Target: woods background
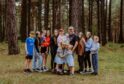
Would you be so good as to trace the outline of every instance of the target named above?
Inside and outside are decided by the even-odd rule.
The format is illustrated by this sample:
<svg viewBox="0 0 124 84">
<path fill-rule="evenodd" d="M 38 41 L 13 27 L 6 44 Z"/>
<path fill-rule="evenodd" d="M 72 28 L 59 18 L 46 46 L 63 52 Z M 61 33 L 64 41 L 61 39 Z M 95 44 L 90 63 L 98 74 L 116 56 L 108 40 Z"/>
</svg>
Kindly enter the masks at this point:
<svg viewBox="0 0 124 84">
<path fill-rule="evenodd" d="M 6 41 L 8 44 L 9 54 L 17 54 L 19 53 L 18 40 L 21 40 L 23 43 L 28 35 L 31 30 L 35 31 L 39 30 L 40 31 L 44 29 L 51 30 L 52 33 L 54 29 L 57 29 L 64 28 L 66 31 L 69 26 L 74 26 L 77 32 L 83 31 L 81 32 L 85 33 L 86 31 L 90 31 L 94 34 L 99 36 L 100 37 L 100 41 L 103 46 L 107 44 L 109 42 L 120 43 L 124 43 L 124 0 L 0 0 L 0 42 L 2 42 Z"/>
</svg>

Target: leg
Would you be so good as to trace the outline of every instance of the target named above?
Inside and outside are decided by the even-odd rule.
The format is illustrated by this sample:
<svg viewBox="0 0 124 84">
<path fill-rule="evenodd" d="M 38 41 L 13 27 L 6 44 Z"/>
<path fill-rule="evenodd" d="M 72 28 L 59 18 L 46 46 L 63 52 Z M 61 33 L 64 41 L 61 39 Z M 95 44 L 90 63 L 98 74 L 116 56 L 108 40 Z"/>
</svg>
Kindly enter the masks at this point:
<svg viewBox="0 0 124 84">
<path fill-rule="evenodd" d="M 91 63 L 90 52 L 87 52 L 87 55 L 88 59 L 87 57 L 89 69 L 91 69 Z"/>
</svg>

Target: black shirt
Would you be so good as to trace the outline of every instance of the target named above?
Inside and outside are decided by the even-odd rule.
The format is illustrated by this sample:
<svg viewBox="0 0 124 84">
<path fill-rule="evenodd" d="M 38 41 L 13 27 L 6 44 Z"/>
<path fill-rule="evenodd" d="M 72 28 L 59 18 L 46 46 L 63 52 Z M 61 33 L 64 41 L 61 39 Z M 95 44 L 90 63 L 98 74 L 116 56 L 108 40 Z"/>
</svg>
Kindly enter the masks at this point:
<svg viewBox="0 0 124 84">
<path fill-rule="evenodd" d="M 78 41 L 78 37 L 74 34 L 70 35 L 69 36 L 70 44 L 74 46 L 77 41 Z"/>
<path fill-rule="evenodd" d="M 50 42 L 51 53 L 56 53 L 57 51 L 58 45 L 57 44 L 57 40 L 58 36 L 52 36 Z"/>
<path fill-rule="evenodd" d="M 35 44 L 34 42 L 35 46 L 35 47 L 38 53 L 39 53 L 39 48 L 40 42 L 40 38 L 35 38 Z"/>
</svg>

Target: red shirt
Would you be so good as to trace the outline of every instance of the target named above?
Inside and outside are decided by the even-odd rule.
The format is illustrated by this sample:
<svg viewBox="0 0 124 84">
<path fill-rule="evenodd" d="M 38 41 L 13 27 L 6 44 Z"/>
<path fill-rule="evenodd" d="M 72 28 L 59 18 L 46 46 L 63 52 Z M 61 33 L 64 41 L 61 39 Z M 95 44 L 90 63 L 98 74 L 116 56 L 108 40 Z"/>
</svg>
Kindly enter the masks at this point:
<svg viewBox="0 0 124 84">
<path fill-rule="evenodd" d="M 48 47 L 50 44 L 50 37 L 48 36 L 47 38 L 46 36 L 42 44 L 41 45 L 41 46 Z"/>
</svg>

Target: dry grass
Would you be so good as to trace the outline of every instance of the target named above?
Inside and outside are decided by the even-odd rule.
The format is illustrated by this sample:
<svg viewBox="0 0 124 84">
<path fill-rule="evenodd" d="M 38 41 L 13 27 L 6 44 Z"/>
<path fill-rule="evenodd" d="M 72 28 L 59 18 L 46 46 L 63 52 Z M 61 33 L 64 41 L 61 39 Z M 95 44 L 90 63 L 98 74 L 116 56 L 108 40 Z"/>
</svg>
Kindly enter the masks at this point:
<svg viewBox="0 0 124 84">
<path fill-rule="evenodd" d="M 43 73 L 39 73 L 25 74 L 23 73 L 24 59 L 25 54 L 24 53 L 24 47 L 20 42 L 21 50 L 21 54 L 20 54 L 16 56 L 8 56 L 7 53 L 7 46 L 5 43 L 1 43 L 3 44 L 0 44 L 0 84 L 124 84 L 124 49 L 123 45 L 115 44 L 111 44 L 111 43 L 106 46 L 107 47 L 103 47 L 100 49 L 99 62 L 99 76 L 85 75 L 81 75 L 77 74 L 74 76 L 60 76 L 53 74 L 49 73 L 51 72 Z M 50 65 L 49 62 L 48 65 Z M 76 67 L 78 67 L 77 65 Z M 50 57 L 49 58 L 50 60 Z"/>
</svg>

